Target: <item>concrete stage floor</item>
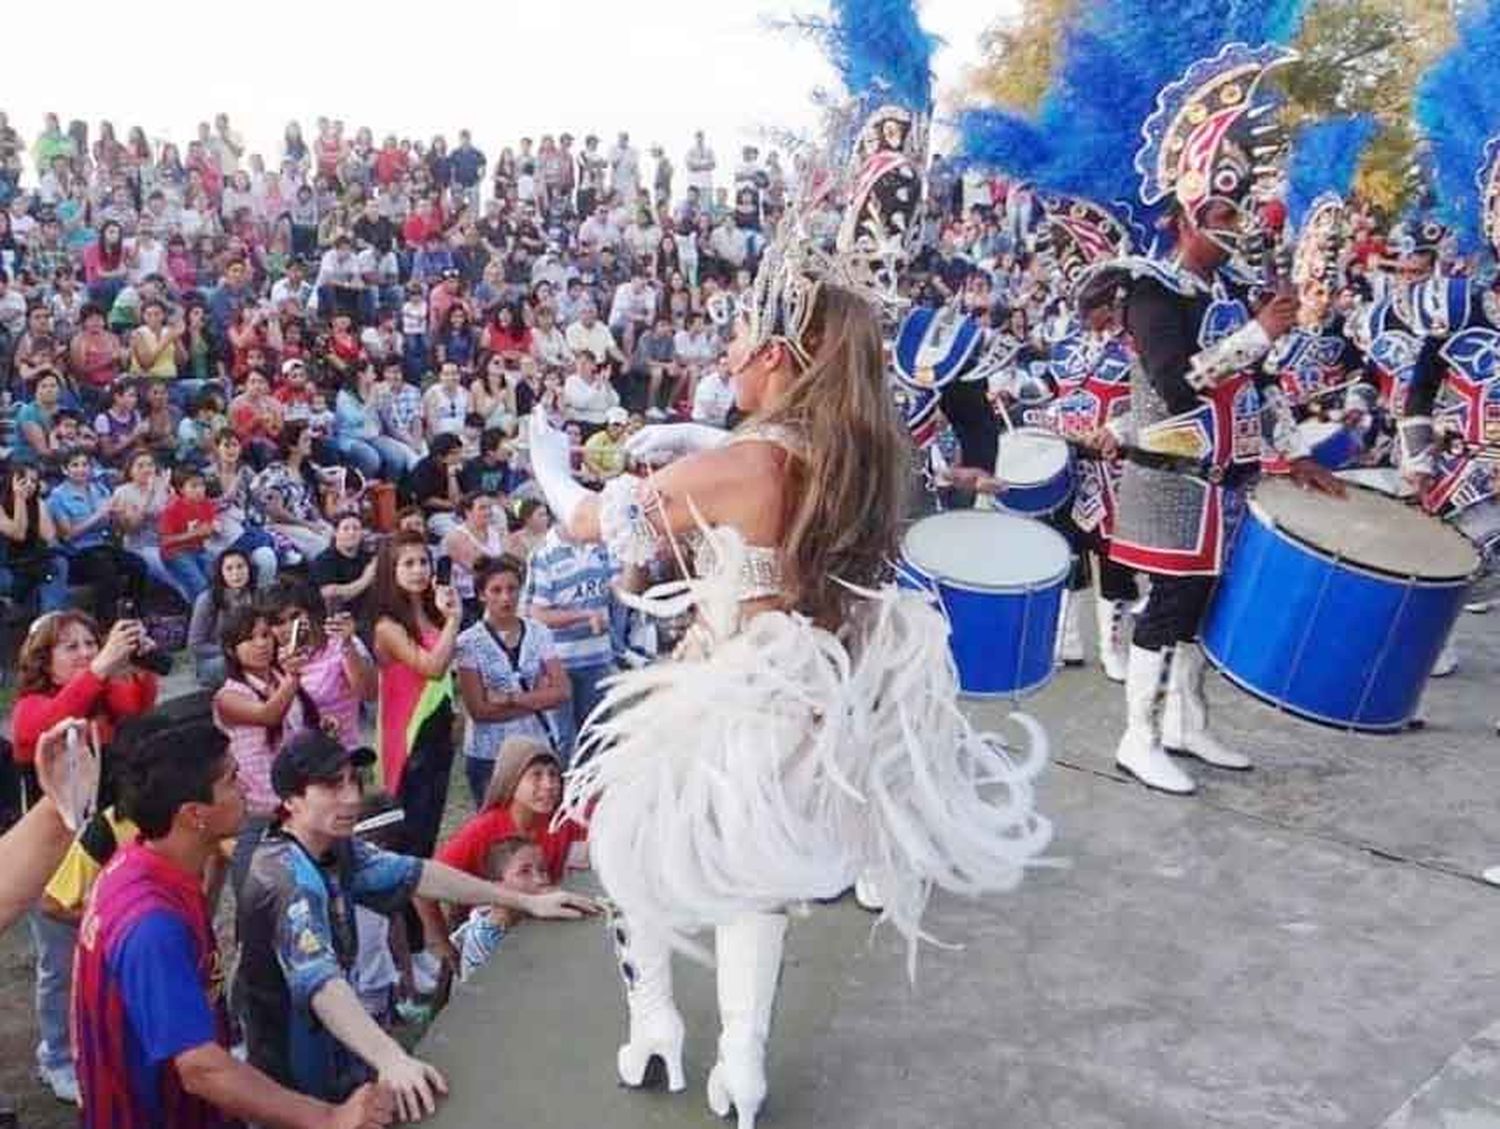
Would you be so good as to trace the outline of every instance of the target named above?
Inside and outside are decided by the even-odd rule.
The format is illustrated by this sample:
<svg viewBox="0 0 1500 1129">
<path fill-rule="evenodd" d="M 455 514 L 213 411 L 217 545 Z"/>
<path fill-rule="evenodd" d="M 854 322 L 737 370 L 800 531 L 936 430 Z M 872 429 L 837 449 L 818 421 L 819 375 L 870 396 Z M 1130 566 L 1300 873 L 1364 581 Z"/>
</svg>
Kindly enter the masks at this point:
<svg viewBox="0 0 1500 1129">
<path fill-rule="evenodd" d="M 1026 707 L 1046 722 L 1056 757 L 1043 791 L 1066 869 L 1038 870 L 1018 894 L 975 903 L 939 896 L 929 913 L 932 931 L 963 950 L 924 949 L 915 984 L 908 983 L 900 940 L 847 901 L 793 922 L 771 1048 L 771 1096 L 759 1123 L 769 1129 L 956 1129 L 982 1125 L 1066 1129 L 1500 1129 L 1500 1001 L 1500 891 L 1481 884 L 1477 872 L 1500 859 L 1499 612 L 1460 621 L 1461 669 L 1428 692 L 1429 728 L 1393 738 L 1348 736 L 1282 717 L 1216 678 L 1210 689 L 1223 739 L 1255 755 L 1257 770 L 1237 775 L 1194 766 L 1201 791 L 1186 800 L 1150 793 L 1114 773 L 1111 753 L 1123 720 L 1122 693 L 1093 668 L 1064 671 Z M 433 1125 L 555 1129 L 711 1126 L 702 1090 L 717 1038 L 711 973 L 678 958 L 676 990 L 689 1028 L 686 1094 L 634 1093 L 617 1087 L 613 1059 L 624 1028 L 622 992 L 602 925 L 528 923 L 472 985 L 460 987 L 420 1051 L 447 1073 L 454 1093 Z M 976 705 L 975 718 L 993 723 L 1001 707 Z"/>
</svg>

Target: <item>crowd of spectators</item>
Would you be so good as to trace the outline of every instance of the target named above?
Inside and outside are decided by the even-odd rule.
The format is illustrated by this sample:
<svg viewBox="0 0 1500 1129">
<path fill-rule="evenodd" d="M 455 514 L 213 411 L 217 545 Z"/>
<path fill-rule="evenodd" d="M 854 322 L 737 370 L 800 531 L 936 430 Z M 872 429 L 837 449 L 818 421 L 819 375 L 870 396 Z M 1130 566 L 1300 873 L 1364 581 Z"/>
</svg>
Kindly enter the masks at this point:
<svg viewBox="0 0 1500 1129">
<path fill-rule="evenodd" d="M 185 147 L 49 119 L 29 148 L 0 115 L 0 385 L 11 427 L 0 495 L 0 576 L 13 613 L 42 617 L 22 644 L 14 755 L 34 798 L 46 742 L 70 719 L 88 722 L 120 776 L 30 918 L 38 966 L 39 1069 L 54 1094 L 85 1103 L 85 1124 L 153 1124 L 212 1107 L 267 1124 L 375 1124 L 431 1106 L 443 1081 L 388 1034 L 428 999 L 444 967 L 469 976 L 527 913 L 577 912 L 556 887 L 587 855 L 581 827 L 551 823 L 578 732 L 611 672 L 670 646 L 670 626 L 639 623 L 617 595 L 651 580 L 555 529 L 528 473 L 522 418 L 539 409 L 573 436 L 577 476 L 596 483 L 635 470 L 625 442 L 644 423 L 676 419 L 732 427 L 737 417 L 718 312 L 746 287 L 798 172 L 748 148 L 730 170 L 699 135 L 678 171 L 658 148 L 644 164 L 630 140 L 544 136 L 488 157 L 467 133 L 423 145 L 320 119 L 310 141 L 292 124 L 276 158 L 249 153 L 223 114 Z M 1024 204 L 936 163 L 912 291 L 916 300 L 964 300 L 1019 333 L 1053 312 L 1045 286 L 1033 290 Z M 139 739 L 125 755 L 109 751 L 111 730 L 154 705 L 162 651 L 181 645 L 205 696 L 195 747 L 223 751 L 185 764 L 179 741 Z M 215 985 L 186 970 L 218 957 L 204 923 L 221 894 L 234 900 L 240 955 L 234 1002 L 249 1065 L 228 1054 L 233 1039 L 214 1017 Z M 69 998 L 125 1009 L 154 1042 L 126 1046 L 96 1037 L 78 1067 L 66 1020 Z M 114 920 L 130 892 L 158 885 L 174 912 L 132 933 Z M 459 756 L 476 815 L 440 843 L 452 764 Z M 134 961 L 174 987 L 154 994 L 120 973 Z M 80 946 L 78 924 L 92 913 L 105 949 Z M 69 983 L 75 947 L 83 984 Z M 120 1055 L 145 1072 L 121 1076 Z"/>
</svg>

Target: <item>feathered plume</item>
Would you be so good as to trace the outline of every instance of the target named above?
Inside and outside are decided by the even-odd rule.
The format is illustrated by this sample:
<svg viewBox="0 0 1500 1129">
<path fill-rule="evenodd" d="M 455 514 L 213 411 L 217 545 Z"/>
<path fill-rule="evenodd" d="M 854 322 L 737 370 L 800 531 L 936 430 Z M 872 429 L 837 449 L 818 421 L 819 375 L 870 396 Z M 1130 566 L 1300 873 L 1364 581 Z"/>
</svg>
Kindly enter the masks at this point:
<svg viewBox="0 0 1500 1129">
<path fill-rule="evenodd" d="M 940 40 L 922 28 L 913 0 L 831 0 L 829 18 L 801 17 L 780 24 L 811 34 L 820 39 L 829 58 L 838 70 L 848 94 L 857 98 L 883 91 L 884 97 L 918 113 L 929 114 L 932 108 L 932 59 Z"/>
<path fill-rule="evenodd" d="M 972 110 L 960 115 L 961 155 L 971 163 L 1008 171 L 1052 191 L 1075 194 L 1104 203 L 1136 202 L 1140 181 L 1132 166 L 1140 140 L 1139 128 L 1152 112 L 1158 90 L 1181 76 L 1193 61 L 1214 55 L 1224 43 L 1239 41 L 1251 44 L 1287 42 L 1295 33 L 1307 0 L 1189 0 L 1165 5 L 1156 0 L 1110 0 L 1081 4 L 1063 31 L 1056 72 L 1034 118 L 998 110 Z"/>
<path fill-rule="evenodd" d="M 1461 251 L 1467 253 L 1480 247 L 1480 209 L 1475 179 L 1482 162 L 1486 141 L 1500 133 L 1500 85 L 1493 71 L 1500 56 L 1500 2 L 1478 2 L 1459 24 L 1456 44 L 1433 64 L 1420 80 L 1415 95 L 1415 117 L 1430 148 L 1438 217 L 1455 230 Z"/>
<path fill-rule="evenodd" d="M 1288 185 L 1286 199 L 1289 220 L 1294 228 L 1300 228 L 1309 208 L 1316 197 L 1325 192 L 1346 196 L 1352 184 L 1361 154 L 1376 129 L 1376 123 L 1371 115 L 1361 114 L 1312 122 L 1301 127 L 1295 132 L 1287 174 Z"/>
</svg>

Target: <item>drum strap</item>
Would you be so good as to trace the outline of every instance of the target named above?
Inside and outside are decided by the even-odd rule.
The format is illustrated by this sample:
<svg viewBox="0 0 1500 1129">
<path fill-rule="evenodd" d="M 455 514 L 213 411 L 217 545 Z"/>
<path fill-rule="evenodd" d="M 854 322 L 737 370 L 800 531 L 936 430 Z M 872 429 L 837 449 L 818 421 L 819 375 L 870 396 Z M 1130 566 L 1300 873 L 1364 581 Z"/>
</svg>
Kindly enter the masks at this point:
<svg viewBox="0 0 1500 1129">
<path fill-rule="evenodd" d="M 1205 465 L 1197 459 L 1146 450 L 1137 446 L 1121 444 L 1117 448 L 1119 458 L 1146 468 L 1193 477 L 1212 484 L 1224 481 L 1221 468 Z M 1089 460 L 1102 461 L 1100 454 L 1095 450 L 1071 439 L 1067 439 L 1078 457 Z"/>
</svg>

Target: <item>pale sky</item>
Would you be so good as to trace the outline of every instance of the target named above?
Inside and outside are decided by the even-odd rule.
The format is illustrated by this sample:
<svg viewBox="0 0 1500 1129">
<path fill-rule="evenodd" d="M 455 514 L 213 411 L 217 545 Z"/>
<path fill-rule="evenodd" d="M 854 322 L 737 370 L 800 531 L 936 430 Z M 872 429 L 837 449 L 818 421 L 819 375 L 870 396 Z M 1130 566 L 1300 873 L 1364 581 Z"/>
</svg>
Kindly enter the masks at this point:
<svg viewBox="0 0 1500 1129">
<path fill-rule="evenodd" d="M 67 51 L 11 50 L 0 105 L 30 145 L 47 111 L 88 121 L 92 142 L 100 119 L 112 120 L 120 140 L 137 123 L 153 138 L 187 142 L 219 110 L 274 169 L 285 122 L 299 118 L 310 141 L 317 115 L 344 119 L 347 135 L 368 124 L 378 145 L 384 132 L 425 138 L 468 127 L 490 159 L 522 135 L 598 133 L 606 149 L 623 128 L 644 156 L 651 143 L 663 143 L 679 169 L 695 128 L 704 128 L 724 170 L 761 125 L 805 131 L 816 122 L 809 94 L 837 81 L 817 47 L 790 33 L 766 30 L 766 17 L 821 10 L 820 0 L 652 0 L 633 6 L 610 0 L 529 0 L 525 4 L 461 1 L 446 4 L 296 0 L 261 0 L 245 6 L 199 0 L 156 0 L 137 10 L 87 1 L 80 5 L 16 4 L 6 19 L 7 41 L 16 45 L 52 43 L 61 18 L 83 25 L 67 33 Z M 976 58 L 979 33 L 1014 0 L 923 0 L 923 24 L 947 41 L 934 66 L 941 95 Z"/>
</svg>

